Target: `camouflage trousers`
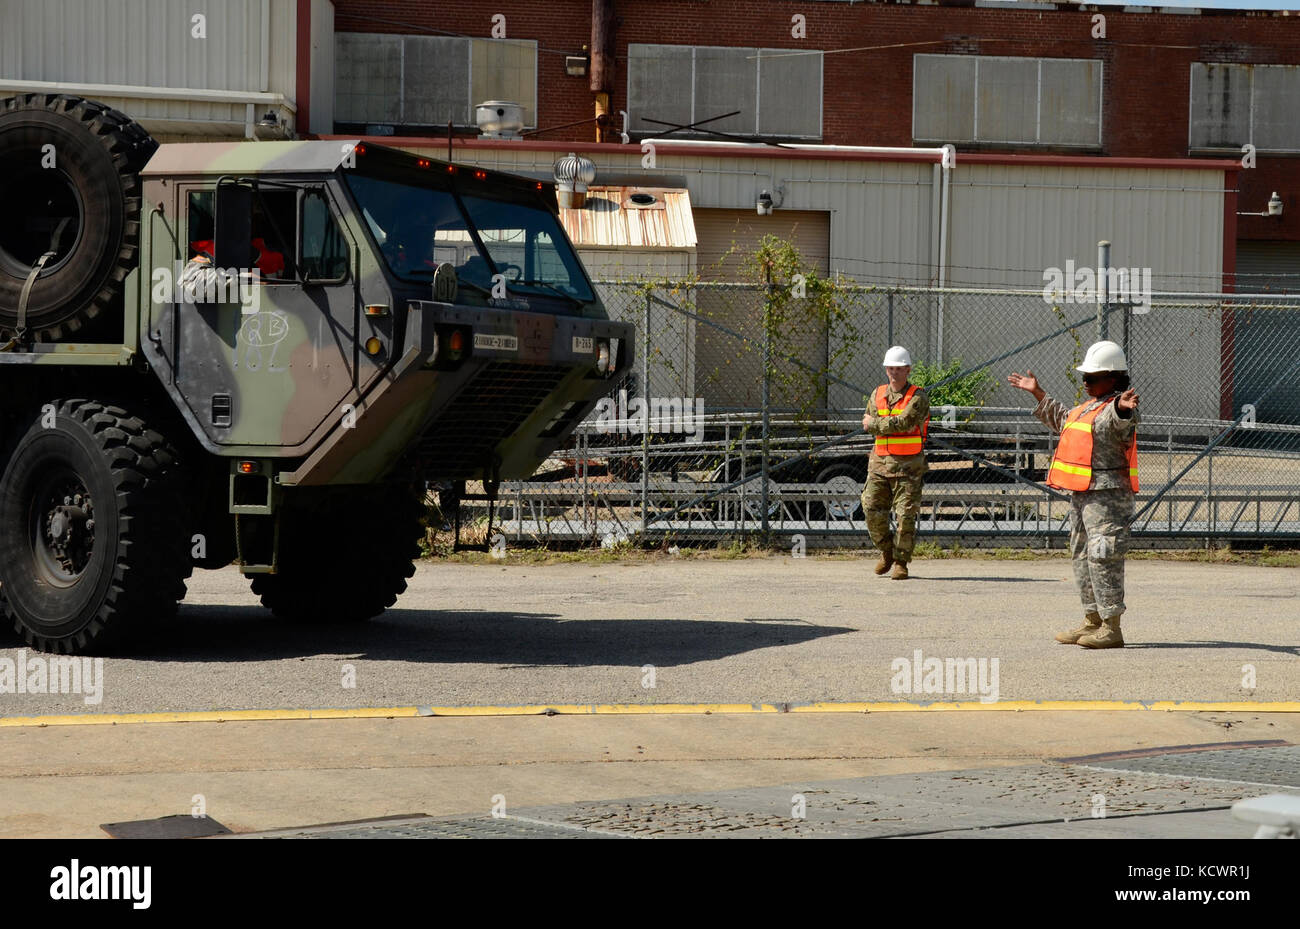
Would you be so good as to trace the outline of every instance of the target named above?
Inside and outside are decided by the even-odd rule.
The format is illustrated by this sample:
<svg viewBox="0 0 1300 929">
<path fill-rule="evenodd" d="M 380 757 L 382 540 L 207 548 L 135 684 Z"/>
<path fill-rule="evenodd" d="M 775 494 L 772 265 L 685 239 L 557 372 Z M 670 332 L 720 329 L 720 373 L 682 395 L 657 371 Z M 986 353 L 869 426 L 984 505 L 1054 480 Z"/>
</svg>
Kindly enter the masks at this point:
<svg viewBox="0 0 1300 929">
<path fill-rule="evenodd" d="M 861 499 L 870 535 L 877 548 L 884 552 L 892 551 L 895 562 L 906 563 L 911 560 L 915 539 L 915 529 L 921 498 L 923 474 L 891 477 L 869 472 Z M 891 535 L 890 526 L 891 509 L 897 517 L 897 535 Z"/>
<path fill-rule="evenodd" d="M 1070 514 L 1070 548 L 1074 573 L 1085 612 L 1098 612 L 1103 619 L 1118 615 L 1125 611 L 1124 594 L 1125 555 L 1129 541 L 1129 521 L 1134 513 L 1134 494 L 1127 488 L 1113 488 L 1073 493 Z"/>
</svg>

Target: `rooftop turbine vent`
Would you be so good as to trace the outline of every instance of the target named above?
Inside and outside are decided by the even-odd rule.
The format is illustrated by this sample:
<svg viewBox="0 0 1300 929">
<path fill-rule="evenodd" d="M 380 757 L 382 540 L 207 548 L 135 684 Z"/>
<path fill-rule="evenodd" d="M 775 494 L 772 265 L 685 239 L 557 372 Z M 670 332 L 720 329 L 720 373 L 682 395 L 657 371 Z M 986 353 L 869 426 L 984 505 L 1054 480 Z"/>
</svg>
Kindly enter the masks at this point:
<svg viewBox="0 0 1300 929">
<path fill-rule="evenodd" d="M 580 209 L 584 206 L 588 187 L 595 180 L 596 170 L 595 163 L 590 159 L 571 153 L 556 162 L 553 169 L 554 177 L 557 183 L 557 201 L 560 208 Z"/>
</svg>

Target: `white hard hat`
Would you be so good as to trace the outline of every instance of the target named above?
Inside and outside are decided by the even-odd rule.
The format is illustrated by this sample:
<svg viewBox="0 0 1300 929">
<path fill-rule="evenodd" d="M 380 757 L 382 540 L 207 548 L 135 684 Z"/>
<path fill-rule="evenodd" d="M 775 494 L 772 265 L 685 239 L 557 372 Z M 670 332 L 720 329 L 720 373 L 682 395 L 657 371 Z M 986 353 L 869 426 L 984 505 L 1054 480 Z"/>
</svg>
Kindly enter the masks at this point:
<svg viewBox="0 0 1300 929">
<path fill-rule="evenodd" d="M 1128 370 L 1127 362 L 1121 346 L 1114 342 L 1106 340 L 1097 342 L 1090 346 L 1083 362 L 1076 370 L 1085 373 L 1092 373 Z"/>
<path fill-rule="evenodd" d="M 892 366 L 911 366 L 913 363 L 910 355 L 907 349 L 901 346 L 892 346 L 886 353 L 884 358 L 883 365 L 887 367 Z"/>
</svg>

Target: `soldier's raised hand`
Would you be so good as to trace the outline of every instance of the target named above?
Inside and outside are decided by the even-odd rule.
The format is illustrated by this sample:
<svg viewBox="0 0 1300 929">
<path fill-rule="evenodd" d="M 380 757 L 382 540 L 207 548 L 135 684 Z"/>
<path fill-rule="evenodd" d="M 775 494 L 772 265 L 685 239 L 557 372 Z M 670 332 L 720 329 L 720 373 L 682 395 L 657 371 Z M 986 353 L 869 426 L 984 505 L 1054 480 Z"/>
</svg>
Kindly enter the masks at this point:
<svg viewBox="0 0 1300 929">
<path fill-rule="evenodd" d="M 1041 399 L 1043 393 L 1032 371 L 1027 369 L 1026 373 L 1023 375 L 1014 372 L 1007 376 L 1007 380 L 1012 386 L 1029 392 L 1034 395 L 1036 399 Z"/>
<path fill-rule="evenodd" d="M 1122 393 L 1116 402 L 1117 409 L 1125 411 L 1131 411 L 1137 408 L 1139 400 L 1139 396 L 1137 392 L 1130 388 Z"/>
<path fill-rule="evenodd" d="M 1014 372 L 1007 376 L 1007 381 L 1014 387 L 1032 392 L 1038 386 L 1037 381 L 1031 370 L 1024 375 Z"/>
</svg>

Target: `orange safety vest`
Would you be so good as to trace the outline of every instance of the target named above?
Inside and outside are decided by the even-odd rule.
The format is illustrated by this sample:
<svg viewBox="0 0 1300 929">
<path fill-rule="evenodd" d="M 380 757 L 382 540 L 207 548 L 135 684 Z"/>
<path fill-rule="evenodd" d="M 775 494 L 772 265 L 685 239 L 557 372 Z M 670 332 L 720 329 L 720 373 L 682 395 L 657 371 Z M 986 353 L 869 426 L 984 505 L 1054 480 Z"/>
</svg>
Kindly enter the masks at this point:
<svg viewBox="0 0 1300 929">
<path fill-rule="evenodd" d="M 1092 477 L 1093 422 L 1100 413 L 1115 398 L 1110 398 L 1092 410 L 1085 413 L 1088 402 L 1075 407 L 1067 415 L 1046 481 L 1048 486 L 1075 491 L 1085 491 L 1089 489 Z M 1136 493 L 1139 488 L 1138 481 L 1136 435 L 1127 448 L 1128 471 L 1132 490 Z"/>
<path fill-rule="evenodd" d="M 929 416 L 920 427 L 909 432 L 877 436 L 874 445 L 874 454 L 879 455 L 907 456 L 921 453 L 928 430 Z M 911 384 L 900 402 L 900 407 L 890 408 L 887 402 L 888 385 L 881 385 L 876 389 L 873 399 L 878 417 L 901 415 L 919 388 Z"/>
</svg>

